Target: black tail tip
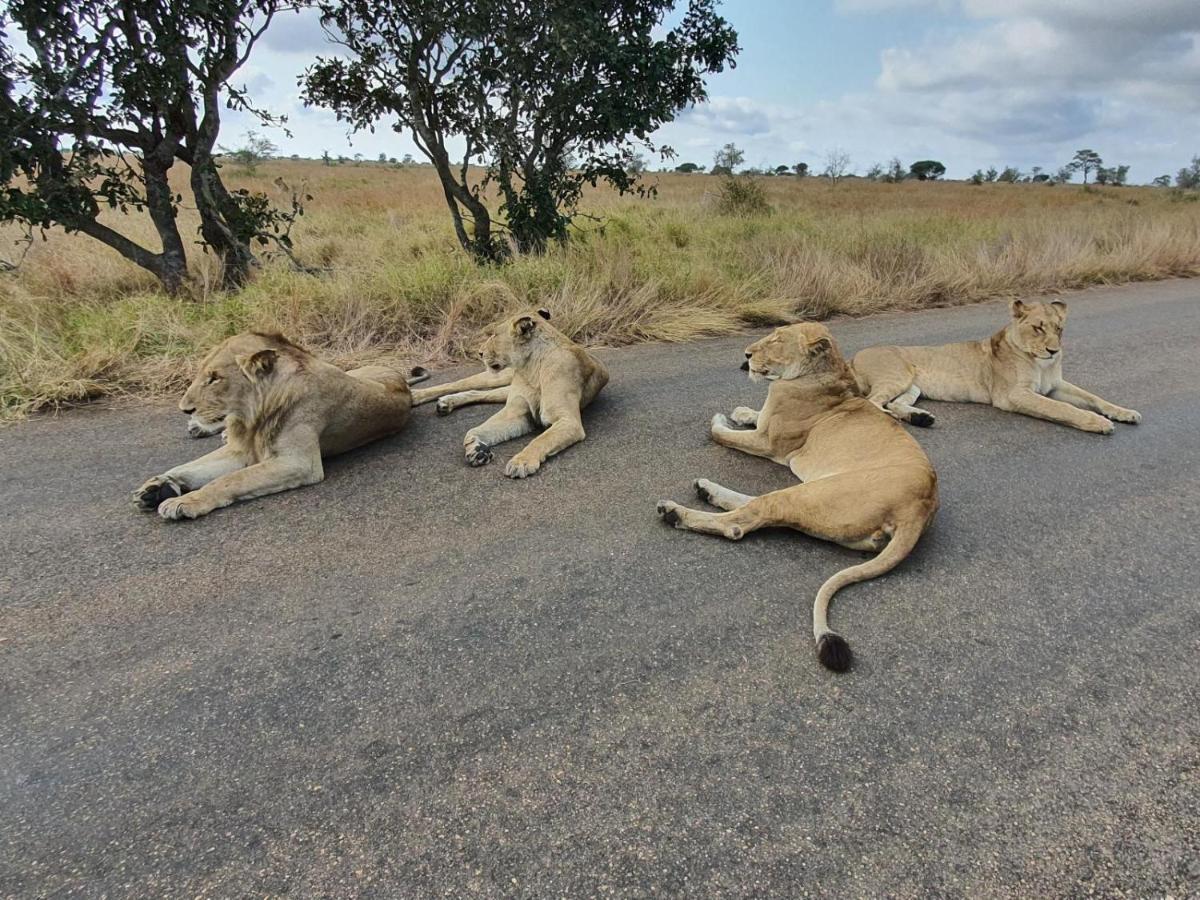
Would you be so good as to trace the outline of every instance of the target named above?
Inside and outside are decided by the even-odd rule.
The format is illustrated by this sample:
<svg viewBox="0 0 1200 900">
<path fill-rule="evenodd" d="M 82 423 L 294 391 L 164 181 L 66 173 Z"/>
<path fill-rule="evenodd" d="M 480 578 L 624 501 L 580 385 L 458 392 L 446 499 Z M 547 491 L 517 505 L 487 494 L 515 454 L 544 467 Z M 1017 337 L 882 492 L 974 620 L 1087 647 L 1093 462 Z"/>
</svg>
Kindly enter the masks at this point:
<svg viewBox="0 0 1200 900">
<path fill-rule="evenodd" d="M 932 427 L 935 422 L 935 417 L 931 414 L 922 411 L 910 414 L 909 421 L 914 426 L 925 428 Z"/>
<path fill-rule="evenodd" d="M 410 372 L 410 376 L 414 378 L 423 378 L 429 375 L 428 370 L 420 366 L 414 366 Z"/>
<path fill-rule="evenodd" d="M 847 641 L 840 635 L 833 632 L 827 632 L 818 639 L 816 651 L 819 661 L 829 670 L 840 673 L 848 671 L 851 666 L 852 654 Z"/>
</svg>

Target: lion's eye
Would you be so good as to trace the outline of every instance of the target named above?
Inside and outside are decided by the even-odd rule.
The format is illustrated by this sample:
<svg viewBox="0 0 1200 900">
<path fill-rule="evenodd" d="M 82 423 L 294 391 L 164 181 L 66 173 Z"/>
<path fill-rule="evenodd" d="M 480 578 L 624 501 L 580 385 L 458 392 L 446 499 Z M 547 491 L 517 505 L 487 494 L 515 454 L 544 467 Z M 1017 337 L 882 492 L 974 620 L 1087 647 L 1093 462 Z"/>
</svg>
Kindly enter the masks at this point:
<svg viewBox="0 0 1200 900">
<path fill-rule="evenodd" d="M 218 381 L 220 377 L 218 373 L 212 372 L 214 373 L 210 373 L 205 383 L 210 385 Z"/>
<path fill-rule="evenodd" d="M 1035 332 L 1039 334 L 1045 334 L 1044 326 L 1038 325 L 1034 327 Z"/>
</svg>

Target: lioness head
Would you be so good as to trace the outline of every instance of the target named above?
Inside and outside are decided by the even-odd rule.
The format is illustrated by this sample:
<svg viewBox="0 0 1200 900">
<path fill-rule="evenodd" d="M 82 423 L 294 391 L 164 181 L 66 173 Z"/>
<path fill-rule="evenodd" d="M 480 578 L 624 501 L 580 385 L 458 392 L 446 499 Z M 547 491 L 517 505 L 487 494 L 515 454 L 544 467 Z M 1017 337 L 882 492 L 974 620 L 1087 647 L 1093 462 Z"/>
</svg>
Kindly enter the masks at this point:
<svg viewBox="0 0 1200 900">
<path fill-rule="evenodd" d="M 1061 338 L 1067 314 L 1067 305 L 1060 300 L 1049 303 L 1027 303 L 1015 299 L 1011 304 L 1012 322 L 1009 329 L 1010 339 L 1020 350 L 1036 358 L 1050 360 L 1058 356 L 1062 348 Z"/>
<path fill-rule="evenodd" d="M 772 333 L 747 347 L 745 352 L 750 379 L 754 381 L 790 380 L 830 369 L 831 360 L 837 353 L 831 334 L 825 326 L 816 323 L 806 322 L 777 328 Z"/>
<path fill-rule="evenodd" d="M 304 352 L 281 335 L 252 332 L 228 338 L 213 349 L 203 361 L 195 378 L 178 404 L 179 409 L 204 425 L 215 425 L 230 415 L 248 419 L 257 405 L 262 389 L 269 380 L 286 371 L 295 371 Z"/>
<path fill-rule="evenodd" d="M 537 342 L 542 322 L 550 320 L 550 312 L 543 308 L 534 312 L 522 313 L 496 323 L 485 329 L 480 355 L 485 365 L 494 372 L 505 368 L 519 365 L 527 359 Z"/>
</svg>

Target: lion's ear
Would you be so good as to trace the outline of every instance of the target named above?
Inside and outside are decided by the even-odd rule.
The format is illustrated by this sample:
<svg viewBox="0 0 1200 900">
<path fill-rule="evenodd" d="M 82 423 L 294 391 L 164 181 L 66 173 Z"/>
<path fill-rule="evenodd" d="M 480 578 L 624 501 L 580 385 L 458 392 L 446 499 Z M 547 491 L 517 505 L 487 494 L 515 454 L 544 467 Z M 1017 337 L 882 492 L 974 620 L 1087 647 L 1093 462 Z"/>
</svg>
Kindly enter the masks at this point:
<svg viewBox="0 0 1200 900">
<path fill-rule="evenodd" d="M 1010 311 L 1013 318 L 1018 319 L 1024 316 L 1028 310 L 1025 304 L 1019 299 L 1014 299 L 1010 305 Z"/>
<path fill-rule="evenodd" d="M 826 337 L 820 337 L 808 345 L 808 354 L 813 357 L 825 354 L 831 349 L 832 343 L 830 339 Z"/>
<path fill-rule="evenodd" d="M 236 361 L 239 367 L 249 380 L 257 380 L 269 374 L 274 370 L 278 357 L 277 351 L 270 349 L 265 349 L 248 356 L 237 357 Z"/>
<path fill-rule="evenodd" d="M 515 321 L 514 326 L 514 330 L 522 337 L 527 337 L 532 334 L 536 327 L 536 323 L 531 316 L 522 316 Z"/>
<path fill-rule="evenodd" d="M 548 321 L 551 319 L 551 315 L 550 311 L 546 308 L 540 308 L 536 311 L 542 318 Z"/>
<path fill-rule="evenodd" d="M 1060 322 L 1065 321 L 1067 317 L 1068 307 L 1066 302 L 1057 300 L 1051 302 L 1050 305 L 1058 315 Z"/>
</svg>

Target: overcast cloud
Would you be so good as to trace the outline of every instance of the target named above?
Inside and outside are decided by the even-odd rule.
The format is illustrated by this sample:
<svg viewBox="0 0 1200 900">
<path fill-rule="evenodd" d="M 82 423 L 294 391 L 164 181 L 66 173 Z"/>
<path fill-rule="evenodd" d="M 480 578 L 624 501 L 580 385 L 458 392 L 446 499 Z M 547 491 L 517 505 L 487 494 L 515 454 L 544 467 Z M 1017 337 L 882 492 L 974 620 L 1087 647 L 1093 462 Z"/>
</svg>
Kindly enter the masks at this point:
<svg viewBox="0 0 1200 900">
<path fill-rule="evenodd" d="M 804 58 L 753 55 L 759 24 L 739 21 L 740 2 L 727 0 L 722 11 L 742 32 L 745 47 L 732 93 L 733 73 L 711 79 L 709 103 L 684 113 L 657 136 L 677 149 L 680 158 L 709 165 L 714 149 L 731 140 L 746 149 L 748 166 L 806 161 L 818 169 L 828 148 L 847 149 L 858 170 L 896 155 L 907 161 L 928 157 L 944 160 L 954 177 L 988 165 L 1057 168 L 1079 147 L 1094 147 L 1111 163 L 1131 163 L 1133 179 L 1144 181 L 1181 167 L 1200 147 L 1200 0 L 837 0 L 822 12 L 843 41 L 853 42 L 855 28 L 879 30 L 879 22 L 919 20 L 920 28 L 895 29 L 905 36 L 882 46 L 854 89 L 791 101 L 780 80 L 811 81 Z M 304 108 L 295 79 L 316 54 L 331 51 L 314 13 L 280 17 L 241 75 L 259 102 L 289 117 L 293 138 L 275 135 L 284 152 L 315 156 L 322 152 L 397 156 L 416 151 L 410 141 L 382 122 L 378 133 L 355 135 L 351 148 L 344 127 L 326 112 Z M 251 124 L 235 116 L 226 144 Z M 820 30 L 823 22 L 804 12 L 805 27 Z"/>
</svg>

